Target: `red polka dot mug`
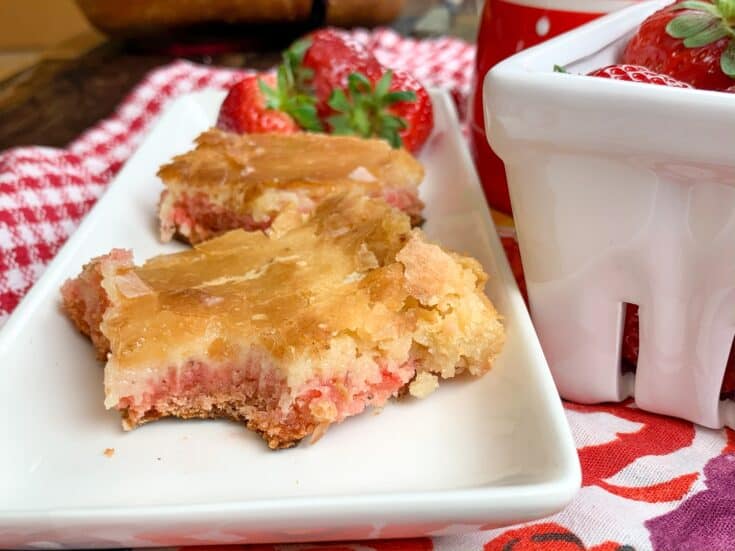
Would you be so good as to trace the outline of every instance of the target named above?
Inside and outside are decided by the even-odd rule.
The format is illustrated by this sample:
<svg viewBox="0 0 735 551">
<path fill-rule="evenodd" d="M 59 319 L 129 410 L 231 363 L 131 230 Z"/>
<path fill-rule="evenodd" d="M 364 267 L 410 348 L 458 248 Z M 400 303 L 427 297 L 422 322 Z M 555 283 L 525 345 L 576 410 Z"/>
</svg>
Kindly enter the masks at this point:
<svg viewBox="0 0 735 551">
<path fill-rule="evenodd" d="M 477 43 L 477 53 L 473 91 L 470 108 L 470 141 L 473 154 L 488 202 L 493 208 L 511 214 L 511 209 L 503 164 L 487 143 L 483 118 L 482 81 L 487 71 L 498 62 L 518 52 L 579 26 L 607 13 L 632 4 L 636 0 L 485 0 Z"/>
</svg>

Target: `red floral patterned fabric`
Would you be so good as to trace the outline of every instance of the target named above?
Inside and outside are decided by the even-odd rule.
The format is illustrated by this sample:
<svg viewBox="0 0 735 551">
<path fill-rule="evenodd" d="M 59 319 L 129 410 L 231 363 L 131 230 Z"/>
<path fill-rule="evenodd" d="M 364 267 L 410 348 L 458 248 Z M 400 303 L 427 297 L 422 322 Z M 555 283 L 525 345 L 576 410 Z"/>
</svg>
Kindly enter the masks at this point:
<svg viewBox="0 0 735 551">
<path fill-rule="evenodd" d="M 496 530 L 479 528 L 476 532 L 459 536 L 441 535 L 448 527 L 434 526 L 433 537 L 353 543 L 200 547 L 190 549 L 266 551 L 482 551 L 629 551 L 633 549 L 712 551 L 735 549 L 735 432 L 702 429 L 690 423 L 643 412 L 630 402 L 614 405 L 585 406 L 566 403 L 568 417 L 578 447 L 583 473 L 583 488 L 565 511 L 539 522 Z M 0 325 L 4 321 L 123 164 L 166 104 L 177 95 L 206 87 L 224 87 L 238 79 L 240 72 L 200 66 L 180 61 L 153 71 L 127 98 L 112 116 L 96 125 L 63 150 L 35 147 L 16 149 L 0 153 Z M 414 72 L 424 83 L 450 89 L 462 113 L 469 89 L 475 48 L 456 39 L 418 41 L 407 39 L 385 29 L 371 33 L 355 32 L 356 37 L 370 46 L 385 64 Z M 512 224 L 498 227 L 515 275 L 523 288 L 522 267 Z M 201 544 L 195 535 L 181 534 L 176 545 Z"/>
</svg>

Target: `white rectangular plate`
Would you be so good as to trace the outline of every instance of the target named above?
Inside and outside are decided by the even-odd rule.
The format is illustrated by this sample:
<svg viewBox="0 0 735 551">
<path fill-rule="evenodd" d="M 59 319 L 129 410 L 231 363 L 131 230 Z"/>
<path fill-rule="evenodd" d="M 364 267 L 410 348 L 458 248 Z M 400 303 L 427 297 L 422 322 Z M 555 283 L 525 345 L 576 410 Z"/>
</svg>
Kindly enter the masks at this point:
<svg viewBox="0 0 735 551">
<path fill-rule="evenodd" d="M 443 245 L 476 256 L 490 275 L 487 292 L 505 319 L 507 343 L 493 370 L 482 379 L 448 381 L 428 399 L 391 403 L 378 415 L 369 412 L 332 428 L 320 443 L 277 452 L 269 451 L 259 437 L 233 422 L 162 420 L 125 434 L 117 413 L 103 408 L 103 372 L 87 340 L 78 334 L 59 309 L 59 286 L 88 260 L 115 247 L 132 248 L 138 261 L 181 248 L 178 244 L 161 244 L 157 238 L 156 208 L 161 185 L 155 174 L 160 164 L 191 147 L 192 139 L 214 122 L 223 92 L 208 91 L 181 97 L 168 110 L 0 332 L 0 448 L 0 546 L 43 548 L 55 543 L 71 547 L 100 547 L 375 538 L 455 533 L 540 518 L 561 509 L 581 485 L 576 452 L 563 410 L 525 307 L 503 253 L 448 95 L 434 92 L 435 131 L 420 155 L 427 174 L 421 193 L 426 205 L 426 233 Z M 107 447 L 116 450 L 111 458 L 102 453 Z"/>
</svg>

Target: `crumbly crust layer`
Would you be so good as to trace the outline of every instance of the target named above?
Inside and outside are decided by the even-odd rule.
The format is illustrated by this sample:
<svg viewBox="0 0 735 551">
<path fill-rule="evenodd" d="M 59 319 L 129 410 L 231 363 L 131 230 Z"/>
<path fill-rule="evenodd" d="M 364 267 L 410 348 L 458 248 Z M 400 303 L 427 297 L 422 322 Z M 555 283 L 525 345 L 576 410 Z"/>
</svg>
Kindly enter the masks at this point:
<svg viewBox="0 0 735 551">
<path fill-rule="evenodd" d="M 245 423 L 248 428 L 257 432 L 272 449 L 290 447 L 306 436 L 312 434 L 312 442 L 325 433 L 329 425 L 361 412 L 368 407 L 381 407 L 404 387 L 415 373 L 415 366 L 409 362 L 399 366 L 384 366 L 381 378 L 371 381 L 352 381 L 345 377 L 338 380 L 324 380 L 316 376 L 295 396 L 267 365 L 249 364 L 224 364 L 197 362 L 188 362 L 183 366 L 169 369 L 166 373 L 148 378 L 145 392 L 136 396 L 130 395 L 122 398 L 114 405 L 120 410 L 124 429 L 129 430 L 148 422 L 167 416 L 185 418 L 226 418 Z M 283 402 L 288 402 L 287 407 L 280 407 Z"/>
</svg>

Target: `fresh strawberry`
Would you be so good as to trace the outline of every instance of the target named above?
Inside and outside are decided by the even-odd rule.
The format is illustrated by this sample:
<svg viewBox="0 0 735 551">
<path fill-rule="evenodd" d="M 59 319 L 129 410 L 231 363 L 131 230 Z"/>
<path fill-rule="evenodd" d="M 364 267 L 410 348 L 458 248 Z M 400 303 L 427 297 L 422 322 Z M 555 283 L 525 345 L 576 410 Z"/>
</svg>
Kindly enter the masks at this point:
<svg viewBox="0 0 735 551">
<path fill-rule="evenodd" d="M 239 133 L 262 133 L 266 132 L 287 133 L 297 132 L 299 127 L 291 116 L 281 111 L 266 108 L 266 100 L 260 87 L 259 81 L 261 80 L 271 86 L 275 86 L 276 78 L 272 74 L 261 77 L 255 76 L 248 76 L 231 87 L 220 109 L 217 125 L 221 129 Z"/>
<path fill-rule="evenodd" d="M 326 28 L 311 33 L 307 38 L 309 46 L 303 59 L 303 66 L 312 71 L 313 75 L 312 85 L 317 99 L 317 108 L 321 116 L 326 117 L 331 113 L 328 104 L 333 89 L 347 89 L 349 75 L 355 72 L 363 74 L 372 74 L 379 73 L 382 67 L 375 57 L 361 44 L 355 40 L 346 32 L 331 28 Z"/>
<path fill-rule="evenodd" d="M 735 347 L 734 345 L 730 352 L 730 353 L 726 367 L 721 390 L 721 396 L 735 399 Z"/>
<path fill-rule="evenodd" d="M 631 304 L 627 304 L 626 306 L 622 345 L 621 350 L 622 364 L 624 372 L 635 371 L 639 354 L 639 325 L 638 306 Z M 721 397 L 735 398 L 735 343 L 734 343 L 729 355 L 720 392 Z"/>
<path fill-rule="evenodd" d="M 328 122 L 334 134 L 350 134 L 365 137 L 379 136 L 385 139 L 395 147 L 405 146 L 409 151 L 417 151 L 426 140 L 433 126 L 433 112 L 430 99 L 425 89 L 412 77 L 405 73 L 395 73 L 387 69 L 376 80 L 372 80 L 362 73 L 356 72 L 349 74 L 346 91 L 340 88 L 334 89 L 327 104 L 336 114 L 328 118 Z"/>
<path fill-rule="evenodd" d="M 621 354 L 623 362 L 624 371 L 634 371 L 637 363 L 639 352 L 639 328 L 638 305 L 628 304 L 626 306 L 622 345 L 621 346 Z"/>
<path fill-rule="evenodd" d="M 668 86 L 682 88 L 692 88 L 692 86 L 667 75 L 660 74 L 638 65 L 618 64 L 601 68 L 587 74 L 591 76 L 616 80 L 636 82 Z"/>
<path fill-rule="evenodd" d="M 724 90 L 735 84 L 735 0 L 685 0 L 670 5 L 656 12 L 644 21 L 625 49 L 622 59 L 623 63 L 645 66 L 652 71 L 665 74 L 702 89 Z"/>
<path fill-rule="evenodd" d="M 404 146 L 412 151 L 418 150 L 428 137 L 433 125 L 433 113 L 429 95 L 416 79 L 407 73 L 390 71 L 383 67 L 367 49 L 343 31 L 328 28 L 314 32 L 305 39 L 297 42 L 284 53 L 284 61 L 279 67 L 277 88 L 262 85 L 261 89 L 267 100 L 266 107 L 283 111 L 295 119 L 299 126 L 308 130 L 321 131 L 320 119 L 329 123 L 329 131 L 340 134 L 351 134 L 367 137 L 377 136 L 385 138 L 395 147 Z"/>
<path fill-rule="evenodd" d="M 394 71 L 392 77 L 390 91 L 394 93 L 401 91 L 413 91 L 416 99 L 412 101 L 397 102 L 389 107 L 389 111 L 406 122 L 407 127 L 400 131 L 400 137 L 404 147 L 411 152 L 417 152 L 428 138 L 433 128 L 433 111 L 430 97 L 426 89 L 410 74 L 402 71 Z"/>
<path fill-rule="evenodd" d="M 265 132 L 292 133 L 300 130 L 321 131 L 323 128 L 316 111 L 316 100 L 310 92 L 310 80 L 313 75 L 312 71 L 302 66 L 303 56 L 310 43 L 303 41 L 298 41 L 283 53 L 283 61 L 278 67 L 276 75 L 270 74 L 246 77 L 231 88 L 220 109 L 217 125 L 221 129 L 242 133 L 260 133 Z"/>
</svg>

